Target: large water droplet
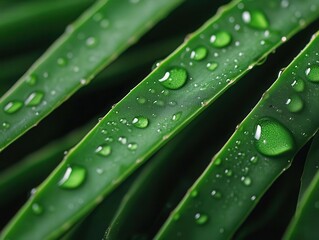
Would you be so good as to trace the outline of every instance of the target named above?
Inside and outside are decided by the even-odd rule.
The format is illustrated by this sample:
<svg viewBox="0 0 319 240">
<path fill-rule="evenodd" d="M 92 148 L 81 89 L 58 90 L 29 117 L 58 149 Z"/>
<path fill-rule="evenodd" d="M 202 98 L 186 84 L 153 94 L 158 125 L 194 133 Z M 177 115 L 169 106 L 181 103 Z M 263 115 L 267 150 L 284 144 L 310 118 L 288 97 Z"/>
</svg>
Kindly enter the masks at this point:
<svg viewBox="0 0 319 240">
<path fill-rule="evenodd" d="M 231 43 L 232 39 L 232 37 L 230 33 L 225 31 L 217 31 L 210 37 L 210 41 L 213 46 L 217 48 L 222 48 L 227 46 Z"/>
<path fill-rule="evenodd" d="M 286 153 L 291 151 L 294 147 L 294 141 L 290 132 L 283 125 L 276 121 L 269 118 L 263 118 L 257 124 L 255 133 L 256 145 L 257 150 L 262 154 L 268 156 L 278 156 Z"/>
<path fill-rule="evenodd" d="M 40 204 L 36 203 L 33 203 L 31 206 L 32 212 L 37 215 L 39 215 L 43 213 L 43 208 Z"/>
<path fill-rule="evenodd" d="M 257 29 L 262 30 L 266 30 L 269 26 L 269 22 L 267 18 L 264 13 L 260 11 L 253 10 L 251 11 L 245 11 L 243 12 L 242 17 L 243 21 L 251 27 Z"/>
<path fill-rule="evenodd" d="M 287 99 L 286 104 L 289 111 L 294 113 L 297 112 L 301 111 L 303 108 L 303 102 L 301 98 L 299 96 L 295 95 Z"/>
<path fill-rule="evenodd" d="M 58 184 L 61 188 L 68 189 L 73 189 L 79 187 L 84 181 L 86 177 L 86 174 L 87 172 L 85 168 L 78 166 L 68 166 L 63 176 L 59 182 Z"/>
<path fill-rule="evenodd" d="M 9 102 L 5 105 L 4 110 L 5 112 L 11 114 L 16 112 L 21 109 L 21 108 L 23 105 L 23 103 L 19 101 L 11 101 Z"/>
<path fill-rule="evenodd" d="M 308 78 L 311 82 L 319 83 L 319 66 L 313 66 L 306 69 L 306 74 Z"/>
<path fill-rule="evenodd" d="M 36 91 L 36 92 L 31 93 L 27 98 L 25 101 L 25 105 L 28 106 L 36 106 L 40 104 L 44 96 L 45 95 L 41 92 Z"/>
<path fill-rule="evenodd" d="M 105 157 L 110 155 L 112 150 L 111 146 L 106 144 L 104 145 L 102 145 L 98 146 L 96 150 L 94 151 L 99 155 Z"/>
<path fill-rule="evenodd" d="M 149 120 L 145 117 L 142 116 L 139 116 L 135 117 L 132 121 L 132 123 L 135 127 L 140 128 L 142 129 L 147 127 L 149 124 Z"/>
<path fill-rule="evenodd" d="M 195 222 L 200 225 L 202 225 L 206 223 L 207 223 L 208 219 L 208 216 L 204 214 L 200 213 L 196 213 L 195 216 Z"/>
<path fill-rule="evenodd" d="M 159 82 L 166 88 L 174 90 L 178 89 L 184 86 L 186 82 L 187 78 L 187 73 L 185 69 L 183 68 L 174 68 L 169 71 L 168 70 L 160 80 L 159 78 Z"/>
<path fill-rule="evenodd" d="M 195 49 L 191 52 L 190 58 L 195 60 L 198 61 L 205 59 L 208 53 L 208 50 L 204 47 L 199 47 Z"/>
<path fill-rule="evenodd" d="M 303 92 L 305 87 L 305 84 L 303 80 L 299 79 L 295 80 L 294 80 L 291 85 L 296 92 Z"/>
</svg>

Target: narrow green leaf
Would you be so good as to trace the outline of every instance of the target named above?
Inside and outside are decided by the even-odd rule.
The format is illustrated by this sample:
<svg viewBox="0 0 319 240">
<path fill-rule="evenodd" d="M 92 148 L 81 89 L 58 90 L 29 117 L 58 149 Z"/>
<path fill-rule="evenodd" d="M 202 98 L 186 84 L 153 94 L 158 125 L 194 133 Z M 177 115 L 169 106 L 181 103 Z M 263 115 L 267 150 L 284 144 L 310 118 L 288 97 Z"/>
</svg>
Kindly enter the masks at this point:
<svg viewBox="0 0 319 240">
<path fill-rule="evenodd" d="M 283 238 L 284 240 L 297 239 L 310 240 L 319 238 L 318 226 L 319 218 L 319 170 L 319 138 L 317 133 L 314 139 L 306 161 L 304 172 L 302 178 L 302 184 L 299 199 L 299 203 L 295 215 L 292 220 Z"/>
<path fill-rule="evenodd" d="M 26 237 L 56 236 L 63 230 L 67 229 L 75 222 L 93 208 L 101 198 L 109 193 L 158 149 L 195 117 L 245 73 L 287 39 L 301 28 L 299 16 L 303 17 L 302 24 L 307 24 L 316 18 L 318 14 L 311 6 L 318 6 L 317 0 L 297 1 L 288 8 L 282 7 L 278 1 L 271 1 L 263 2 L 259 1 L 241 0 L 229 5 L 190 37 L 186 42 L 156 68 L 153 72 L 110 111 L 104 119 L 66 156 L 65 160 L 41 186 L 36 194 L 23 208 L 7 227 L 3 233 L 3 238 L 15 238 L 21 234 Z M 256 18 L 252 17 L 254 24 L 246 18 L 249 13 L 268 20 L 269 26 L 265 29 L 261 29 L 265 24 L 257 28 L 255 24 Z M 41 204 L 45 210 L 41 216 L 32 213 L 32 204 Z M 6 110 L 17 109 L 16 102 L 13 102 Z M 28 230 L 36 225 L 40 231 L 34 232 Z M 65 207 L 66 203 L 74 203 L 72 209 Z M 96 169 L 102 169 L 104 174 L 97 174 Z M 23 106 L 18 113 L 24 113 Z M 52 207 L 60 211 L 50 211 Z M 296 10 L 301 15 L 295 16 Z M 286 150 L 284 145 L 280 151 Z M 315 100 L 310 104 L 316 104 Z"/>
<path fill-rule="evenodd" d="M 290 166 L 292 158 L 298 151 L 315 133 L 318 129 L 319 125 L 318 111 L 319 107 L 319 85 L 317 79 L 313 74 L 318 67 L 319 36 L 316 36 L 310 43 L 280 76 L 270 89 L 266 91 L 261 100 L 240 125 L 234 134 L 216 156 L 210 165 L 191 189 L 198 192 L 197 198 L 186 195 L 180 204 L 173 212 L 155 239 L 229 239 L 233 234 L 267 189 L 282 172 Z M 304 90 L 296 89 L 296 82 L 304 84 Z M 301 106 L 295 112 L 295 105 Z"/>
<path fill-rule="evenodd" d="M 310 149 L 307 157 L 301 181 L 301 186 L 299 196 L 299 201 L 301 200 L 308 187 L 309 187 L 314 178 L 314 177 L 318 171 L 319 167 L 319 133 L 317 133 L 314 138 Z"/>
<path fill-rule="evenodd" d="M 137 2 L 125 0 L 101 0 L 86 12 L 82 16 L 77 22 L 69 26 L 65 34 L 42 56 L 7 94 L 1 98 L 0 105 L 0 116 L 1 122 L 7 122 L 16 127 L 7 129 L 0 128 L 0 151 L 22 134 L 36 124 L 80 88 L 90 82 L 92 78 L 151 27 L 184 0 L 141 1 Z M 30 103 L 31 99 L 37 99 Z"/>
</svg>

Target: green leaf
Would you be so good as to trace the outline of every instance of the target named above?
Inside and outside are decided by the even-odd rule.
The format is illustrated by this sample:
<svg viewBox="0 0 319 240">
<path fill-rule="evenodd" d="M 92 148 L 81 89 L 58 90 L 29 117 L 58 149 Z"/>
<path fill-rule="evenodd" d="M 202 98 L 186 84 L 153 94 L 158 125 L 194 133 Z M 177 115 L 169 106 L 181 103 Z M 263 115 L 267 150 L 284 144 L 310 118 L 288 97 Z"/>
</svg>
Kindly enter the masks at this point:
<svg viewBox="0 0 319 240">
<path fill-rule="evenodd" d="M 319 170 L 318 172 L 319 166 L 319 139 L 318 134 L 316 134 L 307 157 L 304 172 L 302 178 L 302 184 L 300 192 L 299 201 L 295 214 L 283 238 L 284 240 L 293 239 L 305 239 L 303 240 L 317 239 L 319 238 L 319 234 L 317 230 L 318 226 L 319 217 Z"/>
<path fill-rule="evenodd" d="M 181 0 L 145 1 L 138 2 L 111 0 L 101 0 L 86 12 L 82 16 L 78 21 L 68 27 L 66 32 L 30 69 L 7 94 L 2 97 L 0 103 L 0 118 L 2 122 L 6 122 L 15 126 L 14 128 L 0 129 L 0 151 L 46 116 L 81 87 L 89 83 L 94 76 L 110 63 L 122 52 L 133 43 L 152 26 L 171 11 L 175 7 L 183 1 Z"/>
<path fill-rule="evenodd" d="M 317 64 L 319 48 L 319 36 L 315 36 L 311 42 L 289 66 L 282 72 L 280 76 L 270 89 L 266 91 L 259 103 L 238 127 L 236 131 L 226 144 L 215 157 L 210 165 L 192 187 L 190 191 L 198 191 L 198 196 L 194 198 L 190 194 L 186 195 L 179 205 L 173 212 L 158 234 L 156 239 L 172 239 L 176 238 L 189 239 L 230 239 L 236 230 L 264 193 L 277 177 L 290 166 L 293 157 L 318 129 L 319 125 L 318 109 L 319 103 L 319 84 L 310 77 L 310 73 L 318 68 Z M 301 91 L 296 90 L 295 81 L 303 82 L 305 88 Z M 296 112 L 292 105 L 302 103 L 302 107 Z"/>
<path fill-rule="evenodd" d="M 294 11 L 298 11 L 303 17 L 303 23 L 307 24 L 319 15 L 307 6 L 318 4 L 313 1 L 297 1 L 288 9 L 282 8 L 277 0 L 264 2 L 244 0 L 235 2 L 227 6 L 195 33 L 143 81 L 135 88 L 107 114 L 105 118 L 66 156 L 65 160 L 40 187 L 37 193 L 23 208 L 3 232 L 3 237 L 15 238 L 21 234 L 26 237 L 56 236 L 62 231 L 67 229 L 75 222 L 93 208 L 101 198 L 109 193 L 158 149 L 217 98 L 237 80 L 284 41 L 302 28 Z M 247 12 L 256 15 L 255 11 L 269 21 L 269 29 L 256 29 L 256 25 L 247 20 Z M 33 204 L 39 204 L 46 210 L 39 216 L 33 213 L 32 208 Z M 33 225 L 38 226 L 39 232 L 26 231 Z M 66 203 L 74 203 L 72 209 L 65 207 Z M 105 174 L 97 174 L 96 169 L 102 169 Z M 280 151 L 286 151 L 285 146 L 281 146 Z M 51 211 L 52 207 L 60 211 Z M 253 16 L 252 21 L 258 21 Z M 19 112 L 24 113 L 24 107 Z M 272 122 L 265 122 L 268 126 Z M 315 99 L 312 104 L 316 103 Z"/>
</svg>

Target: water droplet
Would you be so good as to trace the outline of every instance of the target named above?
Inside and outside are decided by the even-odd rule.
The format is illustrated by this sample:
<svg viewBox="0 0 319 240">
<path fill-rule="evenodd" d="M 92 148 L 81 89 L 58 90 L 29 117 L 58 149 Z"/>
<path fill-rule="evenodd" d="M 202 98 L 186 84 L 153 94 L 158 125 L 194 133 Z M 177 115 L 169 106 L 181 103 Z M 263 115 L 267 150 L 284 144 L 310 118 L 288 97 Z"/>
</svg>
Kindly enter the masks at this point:
<svg viewBox="0 0 319 240">
<path fill-rule="evenodd" d="M 254 163 L 254 164 L 258 162 L 258 158 L 255 156 L 254 156 L 250 158 L 250 162 Z"/>
<path fill-rule="evenodd" d="M 32 211 L 33 213 L 37 215 L 39 215 L 43 213 L 43 208 L 40 204 L 36 203 L 34 203 L 31 205 Z"/>
<path fill-rule="evenodd" d="M 178 112 L 174 114 L 173 113 L 172 120 L 174 121 L 178 121 L 180 118 L 182 114 L 182 112 Z"/>
<path fill-rule="evenodd" d="M 178 221 L 180 218 L 180 214 L 177 213 L 173 215 L 173 219 L 174 221 Z"/>
<path fill-rule="evenodd" d="M 299 96 L 295 95 L 287 99 L 286 104 L 289 111 L 294 113 L 297 112 L 301 111 L 303 108 L 303 102 L 301 98 Z"/>
<path fill-rule="evenodd" d="M 22 105 L 23 106 L 22 102 L 18 101 L 13 101 L 9 102 L 5 105 L 4 110 L 7 113 L 11 114 L 16 112 L 21 109 Z"/>
<path fill-rule="evenodd" d="M 36 84 L 37 80 L 36 76 L 34 75 L 30 75 L 26 77 L 25 80 L 25 81 L 28 85 L 33 86 Z"/>
<path fill-rule="evenodd" d="M 58 58 L 57 60 L 57 64 L 62 67 L 62 66 L 66 66 L 67 64 L 67 60 L 66 59 L 61 57 L 62 58 Z"/>
<path fill-rule="evenodd" d="M 304 81 L 300 79 L 296 79 L 298 80 L 294 80 L 291 85 L 296 92 L 303 92 L 305 87 Z"/>
<path fill-rule="evenodd" d="M 194 190 L 190 192 L 190 196 L 194 198 L 198 196 L 198 191 L 196 190 Z"/>
<path fill-rule="evenodd" d="M 244 11 L 242 15 L 242 17 L 243 21 L 251 27 L 257 29 L 262 30 L 266 30 L 269 26 L 269 22 L 267 18 L 263 12 L 255 10 L 251 10 L 253 11 Z"/>
<path fill-rule="evenodd" d="M 313 66 L 306 69 L 306 74 L 308 78 L 311 82 L 319 83 L 319 66 Z"/>
<path fill-rule="evenodd" d="M 244 184 L 246 186 L 250 186 L 252 182 L 251 178 L 249 177 L 244 177 L 244 175 L 241 179 L 241 180 Z"/>
<path fill-rule="evenodd" d="M 200 213 L 196 213 L 195 216 L 195 222 L 200 225 L 202 225 L 206 223 L 207 223 L 208 219 L 208 216 L 204 214 Z"/>
<path fill-rule="evenodd" d="M 2 125 L 3 128 L 6 129 L 10 128 L 10 124 L 6 122 L 3 122 Z"/>
<path fill-rule="evenodd" d="M 95 38 L 94 37 L 90 37 L 86 39 L 86 45 L 89 47 L 94 47 L 96 44 L 97 43 Z"/>
<path fill-rule="evenodd" d="M 219 158 L 217 158 L 213 160 L 214 165 L 218 165 L 216 166 L 221 165 L 221 159 Z"/>
<path fill-rule="evenodd" d="M 269 118 L 263 118 L 257 124 L 255 133 L 256 145 L 257 150 L 262 154 L 268 156 L 278 156 L 290 152 L 294 147 L 294 141 L 291 134 L 288 129 L 287 129 L 282 125 L 278 122 Z"/>
<path fill-rule="evenodd" d="M 174 68 L 169 71 L 168 70 L 160 80 L 159 78 L 159 82 L 166 88 L 174 90 L 178 89 L 184 86 L 186 82 L 187 78 L 187 73 L 185 69 L 183 68 Z"/>
<path fill-rule="evenodd" d="M 127 138 L 122 136 L 121 135 L 118 139 L 119 142 L 124 145 L 127 144 Z"/>
<path fill-rule="evenodd" d="M 211 193 L 211 196 L 215 199 L 221 199 L 222 198 L 222 194 L 219 192 L 215 190 L 214 189 Z"/>
<path fill-rule="evenodd" d="M 209 64 L 208 62 L 206 66 L 209 71 L 215 71 L 217 69 L 218 65 L 218 63 L 214 62 L 210 62 Z"/>
<path fill-rule="evenodd" d="M 140 116 L 135 117 L 132 121 L 132 123 L 135 127 L 143 129 L 147 127 L 149 125 L 149 121 L 146 117 Z"/>
<path fill-rule="evenodd" d="M 58 184 L 61 188 L 68 189 L 73 189 L 79 187 L 84 181 L 86 177 L 86 174 L 87 172 L 85 168 L 78 166 L 68 166 L 63 176 L 59 182 Z"/>
<path fill-rule="evenodd" d="M 99 155 L 105 157 L 110 155 L 112 150 L 111 146 L 106 144 L 105 145 L 101 145 L 96 148 L 95 152 Z"/>
<path fill-rule="evenodd" d="M 228 169 L 227 169 L 223 172 L 225 172 L 225 175 L 229 177 L 232 176 L 232 170 Z"/>
<path fill-rule="evenodd" d="M 222 48 L 227 46 L 231 43 L 232 39 L 232 38 L 231 34 L 225 31 L 217 31 L 210 37 L 210 41 L 213 46 L 217 48 Z"/>
<path fill-rule="evenodd" d="M 36 92 L 31 93 L 27 98 L 25 101 L 25 105 L 28 106 L 36 106 L 40 104 L 44 96 L 45 95 L 41 92 L 36 91 Z"/>
<path fill-rule="evenodd" d="M 146 99 L 142 97 L 137 97 L 136 99 L 139 104 L 144 104 L 146 101 Z"/>
<path fill-rule="evenodd" d="M 128 149 L 132 151 L 134 151 L 138 148 L 138 144 L 136 143 L 129 143 L 128 145 Z"/>
<path fill-rule="evenodd" d="M 111 22 L 107 19 L 103 19 L 100 23 L 101 28 L 104 28 L 105 29 L 109 27 L 110 23 Z"/>
<path fill-rule="evenodd" d="M 195 60 L 198 61 L 205 59 L 208 53 L 208 50 L 204 47 L 199 47 L 195 49 L 191 52 L 190 58 Z"/>
<path fill-rule="evenodd" d="M 159 67 L 162 61 L 163 60 L 157 60 L 152 66 L 151 70 L 153 71 L 154 70 Z"/>
</svg>

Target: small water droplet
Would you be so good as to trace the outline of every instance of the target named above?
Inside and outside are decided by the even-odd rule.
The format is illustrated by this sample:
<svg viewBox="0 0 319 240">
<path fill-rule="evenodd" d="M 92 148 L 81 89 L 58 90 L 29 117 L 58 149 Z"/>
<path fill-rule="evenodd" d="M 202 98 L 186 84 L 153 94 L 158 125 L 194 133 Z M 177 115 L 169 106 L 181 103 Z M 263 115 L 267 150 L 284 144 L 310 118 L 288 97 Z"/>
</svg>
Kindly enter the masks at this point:
<svg viewBox="0 0 319 240">
<path fill-rule="evenodd" d="M 194 190 L 190 192 L 190 196 L 193 198 L 197 197 L 198 195 L 198 191 L 196 190 Z"/>
<path fill-rule="evenodd" d="M 68 189 L 73 189 L 79 187 L 84 181 L 86 177 L 86 173 L 87 173 L 86 169 L 80 166 L 68 166 L 63 176 L 59 182 L 58 184 L 61 188 Z"/>
<path fill-rule="evenodd" d="M 206 66 L 209 71 L 215 71 L 217 69 L 218 65 L 218 63 L 214 62 L 209 62 L 209 64 L 208 62 Z"/>
<path fill-rule="evenodd" d="M 110 21 L 108 19 L 105 19 L 101 20 L 100 24 L 101 28 L 104 28 L 105 29 L 109 27 L 110 25 Z"/>
<path fill-rule="evenodd" d="M 283 125 L 276 121 L 269 118 L 263 118 L 257 124 L 255 133 L 256 145 L 257 150 L 262 154 L 268 156 L 278 156 L 290 152 L 294 147 L 294 141 L 291 134 L 288 129 L 286 129 Z"/>
<path fill-rule="evenodd" d="M 176 221 L 178 221 L 180 218 L 180 214 L 176 213 L 173 215 L 173 220 Z"/>
<path fill-rule="evenodd" d="M 139 116 L 135 117 L 132 121 L 132 123 L 135 127 L 143 129 L 147 127 L 149 125 L 149 121 L 148 118 L 142 116 Z"/>
<path fill-rule="evenodd" d="M 57 64 L 62 67 L 67 65 L 67 60 L 66 59 L 61 57 L 62 58 L 58 58 L 57 60 Z"/>
<path fill-rule="evenodd" d="M 180 118 L 182 114 L 182 112 L 178 112 L 174 114 L 173 113 L 172 120 L 174 121 L 178 121 Z"/>
<path fill-rule="evenodd" d="M 303 92 L 305 87 L 305 84 L 303 80 L 299 79 L 295 80 L 294 80 L 291 85 L 296 92 Z"/>
<path fill-rule="evenodd" d="M 138 146 L 138 144 L 136 143 L 129 143 L 128 145 L 128 149 L 132 151 L 133 151 L 137 150 Z"/>
<path fill-rule="evenodd" d="M 34 75 L 30 75 L 26 77 L 25 80 L 25 81 L 28 85 L 33 86 L 36 84 L 37 80 L 36 76 Z"/>
<path fill-rule="evenodd" d="M 313 66 L 308 68 L 307 67 L 306 72 L 307 78 L 312 82 L 319 83 L 319 66 Z"/>
<path fill-rule="evenodd" d="M 222 198 L 222 194 L 218 191 L 214 190 L 211 192 L 211 196 L 215 199 L 221 199 Z"/>
<path fill-rule="evenodd" d="M 250 162 L 254 163 L 254 164 L 258 162 L 258 158 L 255 156 L 254 156 L 250 158 Z"/>
<path fill-rule="evenodd" d="M 195 60 L 198 61 L 205 59 L 208 53 L 208 50 L 204 47 L 199 47 L 195 49 L 191 52 L 190 58 Z"/>
<path fill-rule="evenodd" d="M 9 102 L 5 105 L 4 110 L 6 113 L 11 114 L 16 112 L 21 109 L 21 108 L 23 105 L 23 103 L 19 101 L 11 101 Z"/>
<path fill-rule="evenodd" d="M 227 46 L 231 43 L 232 39 L 232 37 L 230 33 L 225 31 L 217 31 L 210 37 L 210 41 L 213 46 L 217 48 L 222 48 Z"/>
<path fill-rule="evenodd" d="M 95 46 L 97 42 L 95 38 L 94 37 L 90 37 L 86 39 L 86 45 L 89 47 L 94 47 Z"/>
<path fill-rule="evenodd" d="M 186 82 L 187 78 L 187 73 L 185 69 L 183 68 L 174 68 L 169 71 L 168 70 L 160 80 L 159 78 L 159 82 L 166 88 L 174 90 L 178 89 L 184 86 Z"/>
<path fill-rule="evenodd" d="M 146 99 L 142 97 L 137 97 L 136 99 L 139 104 L 143 104 L 146 103 Z"/>
<path fill-rule="evenodd" d="M 37 215 L 39 215 L 43 213 L 43 208 L 40 204 L 36 203 L 34 203 L 31 205 L 32 211 L 33 213 Z"/>
<path fill-rule="evenodd" d="M 41 92 L 37 91 L 36 92 L 32 92 L 27 98 L 25 101 L 25 105 L 28 106 L 36 106 L 40 104 L 44 96 L 45 95 Z"/>
<path fill-rule="evenodd" d="M 213 160 L 214 165 L 218 165 L 216 166 L 221 165 L 221 159 L 219 158 L 217 158 Z"/>
<path fill-rule="evenodd" d="M 287 99 L 286 104 L 289 111 L 295 113 L 301 111 L 303 108 L 303 102 L 301 98 L 299 96 L 295 95 Z"/>
<path fill-rule="evenodd" d="M 230 177 L 231 175 L 232 177 L 232 170 L 228 169 L 224 169 L 226 170 L 224 171 L 226 176 Z"/>
<path fill-rule="evenodd" d="M 112 150 L 111 146 L 106 144 L 107 145 L 101 145 L 96 148 L 95 152 L 99 155 L 105 157 L 110 155 Z"/>
<path fill-rule="evenodd" d="M 10 124 L 7 122 L 3 122 L 2 125 L 3 128 L 6 129 L 10 128 Z"/>
<path fill-rule="evenodd" d="M 200 225 L 202 225 L 206 223 L 207 223 L 208 219 L 208 216 L 204 214 L 200 213 L 196 213 L 195 216 L 195 222 Z"/>
<path fill-rule="evenodd" d="M 266 30 L 269 26 L 269 22 L 267 18 L 263 12 L 255 10 L 251 10 L 253 11 L 244 11 L 242 15 L 242 17 L 243 21 L 251 27 L 260 30 Z"/>
<path fill-rule="evenodd" d="M 123 136 L 120 136 L 118 139 L 119 142 L 124 145 L 127 144 L 127 138 Z"/>
<path fill-rule="evenodd" d="M 244 175 L 241 179 L 241 180 L 245 186 L 250 186 L 252 182 L 251 178 L 246 176 L 245 178 Z"/>
</svg>

